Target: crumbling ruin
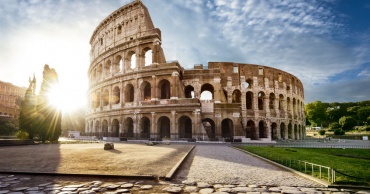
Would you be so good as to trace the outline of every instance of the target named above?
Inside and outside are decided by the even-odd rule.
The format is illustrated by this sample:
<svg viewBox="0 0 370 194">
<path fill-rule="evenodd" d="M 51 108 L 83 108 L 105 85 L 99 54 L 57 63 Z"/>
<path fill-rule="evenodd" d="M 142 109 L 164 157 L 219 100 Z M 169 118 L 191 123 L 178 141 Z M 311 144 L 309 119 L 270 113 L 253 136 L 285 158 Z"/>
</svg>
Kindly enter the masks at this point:
<svg viewBox="0 0 370 194">
<path fill-rule="evenodd" d="M 259 65 L 234 63 L 230 62 L 209 62 L 208 66 L 196 65 L 191 70 L 185 69 L 176 61 L 167 62 L 161 44 L 161 31 L 154 26 L 147 8 L 141 1 L 134 1 L 113 12 L 98 25 L 91 38 L 91 63 L 88 71 L 89 83 L 89 112 L 86 122 L 86 133 L 93 136 L 126 139 L 148 139 L 159 140 L 164 139 L 194 141 L 208 140 L 231 141 L 267 141 L 283 139 L 305 139 L 304 91 L 302 83 L 297 77 L 281 70 Z M 203 100 L 199 97 L 207 92 L 209 100 Z"/>
</svg>

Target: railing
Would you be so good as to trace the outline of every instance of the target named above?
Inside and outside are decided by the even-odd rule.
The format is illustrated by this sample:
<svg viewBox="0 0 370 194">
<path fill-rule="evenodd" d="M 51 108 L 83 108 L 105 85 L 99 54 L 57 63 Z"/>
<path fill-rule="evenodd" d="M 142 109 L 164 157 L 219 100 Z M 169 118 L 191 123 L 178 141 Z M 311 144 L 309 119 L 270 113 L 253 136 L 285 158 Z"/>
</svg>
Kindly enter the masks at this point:
<svg viewBox="0 0 370 194">
<path fill-rule="evenodd" d="M 326 180 L 330 183 L 334 183 L 336 180 L 335 172 L 337 172 L 333 168 L 313 163 L 299 160 L 295 160 L 284 158 L 277 158 L 272 161 L 274 161 L 288 167 L 299 171 L 312 176 L 315 177 Z"/>
</svg>

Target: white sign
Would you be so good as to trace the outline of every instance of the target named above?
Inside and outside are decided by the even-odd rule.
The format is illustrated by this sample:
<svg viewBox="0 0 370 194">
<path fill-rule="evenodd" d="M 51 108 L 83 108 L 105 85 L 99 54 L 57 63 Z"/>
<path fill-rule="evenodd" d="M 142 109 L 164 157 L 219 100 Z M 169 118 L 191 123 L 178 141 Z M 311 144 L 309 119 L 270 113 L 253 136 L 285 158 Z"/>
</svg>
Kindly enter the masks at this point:
<svg viewBox="0 0 370 194">
<path fill-rule="evenodd" d="M 233 113 L 233 117 L 239 118 L 240 117 L 240 113 Z"/>
<path fill-rule="evenodd" d="M 215 117 L 221 117 L 221 114 L 215 114 Z"/>
</svg>

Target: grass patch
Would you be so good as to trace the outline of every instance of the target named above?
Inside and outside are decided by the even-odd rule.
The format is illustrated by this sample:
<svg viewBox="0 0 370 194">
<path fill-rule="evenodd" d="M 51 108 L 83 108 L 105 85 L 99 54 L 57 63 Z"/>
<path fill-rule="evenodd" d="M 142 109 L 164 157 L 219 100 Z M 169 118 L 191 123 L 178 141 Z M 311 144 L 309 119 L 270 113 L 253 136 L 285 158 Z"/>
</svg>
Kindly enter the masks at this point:
<svg viewBox="0 0 370 194">
<path fill-rule="evenodd" d="M 336 175 L 336 184 L 368 185 L 370 185 L 370 167 L 369 169 L 370 161 L 370 150 L 364 149 L 334 149 L 302 148 L 288 148 L 266 147 L 244 146 L 237 146 L 240 148 L 277 162 L 305 173 L 305 166 L 301 163 L 297 162 L 297 160 L 305 161 L 333 168 L 338 171 Z M 311 166 L 306 166 L 306 174 L 312 174 Z M 327 180 L 327 170 L 322 170 L 323 175 L 322 179 Z M 319 169 L 314 167 L 314 175 L 318 177 Z M 338 173 L 339 172 L 351 176 L 346 176 Z"/>
</svg>

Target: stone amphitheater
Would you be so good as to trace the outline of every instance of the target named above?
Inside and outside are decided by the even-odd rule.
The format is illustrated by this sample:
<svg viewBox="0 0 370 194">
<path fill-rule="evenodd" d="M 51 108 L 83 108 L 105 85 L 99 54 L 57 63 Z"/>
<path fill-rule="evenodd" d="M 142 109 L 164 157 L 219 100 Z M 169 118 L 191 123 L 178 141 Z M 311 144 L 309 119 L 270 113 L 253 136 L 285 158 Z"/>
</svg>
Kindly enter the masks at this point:
<svg viewBox="0 0 370 194">
<path fill-rule="evenodd" d="M 278 69 L 261 65 L 226 62 L 210 62 L 206 65 L 196 65 L 191 69 L 186 69 L 177 61 L 166 61 L 164 52 L 161 46 L 162 37 L 160 29 L 155 28 L 147 8 L 140 0 L 136 0 L 116 10 L 103 20 L 95 29 L 90 39 L 91 49 L 90 53 L 91 61 L 88 71 L 89 83 L 88 95 L 89 101 L 85 133 L 90 136 L 115 140 L 158 140 L 169 139 L 173 141 L 218 141 L 261 142 L 285 139 L 305 139 L 304 91 L 302 82 L 293 75 Z"/>
</svg>

